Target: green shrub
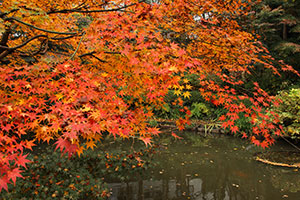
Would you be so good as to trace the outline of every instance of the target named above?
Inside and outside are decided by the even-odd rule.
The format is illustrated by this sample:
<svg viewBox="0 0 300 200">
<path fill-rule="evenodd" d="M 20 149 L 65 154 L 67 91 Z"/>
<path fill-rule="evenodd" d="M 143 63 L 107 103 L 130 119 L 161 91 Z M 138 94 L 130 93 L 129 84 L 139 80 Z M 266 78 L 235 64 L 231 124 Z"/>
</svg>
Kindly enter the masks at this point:
<svg viewBox="0 0 300 200">
<path fill-rule="evenodd" d="M 214 107 L 211 103 L 204 100 L 201 95 L 200 92 L 195 90 L 189 91 L 191 95 L 190 98 L 184 98 L 184 105 L 180 106 L 176 104 L 174 106 L 173 102 L 174 102 L 179 98 L 175 95 L 173 90 L 171 90 L 166 98 L 166 102 L 163 106 L 162 109 L 158 110 L 155 111 L 155 115 L 160 118 L 167 119 L 175 119 L 179 117 L 183 117 L 185 113 L 180 111 L 185 105 L 191 112 L 191 116 L 190 114 L 191 119 L 206 120 L 211 120 L 217 118 L 218 114 L 218 108 Z M 180 95 L 179 97 L 182 98 Z"/>
<path fill-rule="evenodd" d="M 123 181 L 142 173 L 149 167 L 151 159 L 157 148 L 155 144 L 147 147 L 140 141 L 135 144 L 136 149 L 128 148 L 130 141 L 125 142 L 107 138 L 101 147 L 93 150 L 87 149 L 81 157 L 73 156 L 69 159 L 67 155 L 62 155 L 60 151 L 55 151 L 53 146 L 42 146 L 36 148 L 37 154 L 29 154 L 27 158 L 33 161 L 22 174 L 24 179 L 18 178 L 15 186 L 8 184 L 8 192 L 4 190 L 0 193 L 0 200 L 14 200 L 51 199 L 70 200 L 68 199 L 79 200 L 84 200 L 88 199 L 95 200 L 107 199 L 110 194 L 105 182 L 106 179 L 118 181 Z"/>
<path fill-rule="evenodd" d="M 210 116 L 211 111 L 206 104 L 202 103 L 194 102 L 191 107 L 191 117 L 195 117 L 199 119 L 209 116 Z"/>
<path fill-rule="evenodd" d="M 300 139 L 300 88 L 296 89 L 291 89 L 287 92 L 288 91 L 281 91 L 277 97 L 282 100 L 282 104 L 279 107 L 273 108 L 273 111 L 277 112 L 279 115 L 280 120 L 284 127 L 286 134 L 292 138 L 296 139 Z"/>
<path fill-rule="evenodd" d="M 8 200 L 21 199 L 19 200 L 40 199 L 84 199 L 106 199 L 109 193 L 103 182 L 103 172 L 100 170 L 106 169 L 104 163 L 97 159 L 97 154 L 93 153 L 89 155 L 85 155 L 80 157 L 73 157 L 69 159 L 65 156 L 61 156 L 60 152 L 56 151 L 52 148 L 47 148 L 36 155 L 29 155 L 28 158 L 34 162 L 29 165 L 29 168 L 22 173 L 25 179 L 18 179 L 15 186 L 9 185 L 8 192 L 2 191 L 0 195 L 1 199 Z"/>
</svg>

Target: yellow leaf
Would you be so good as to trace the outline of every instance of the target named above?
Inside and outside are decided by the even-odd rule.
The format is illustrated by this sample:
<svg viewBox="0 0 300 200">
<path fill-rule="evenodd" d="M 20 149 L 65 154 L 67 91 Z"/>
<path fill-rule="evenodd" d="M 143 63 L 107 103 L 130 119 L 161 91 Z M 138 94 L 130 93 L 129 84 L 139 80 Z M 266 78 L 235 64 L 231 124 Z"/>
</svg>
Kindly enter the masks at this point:
<svg viewBox="0 0 300 200">
<path fill-rule="evenodd" d="M 188 83 L 190 81 L 187 79 L 183 79 L 184 84 L 185 83 Z"/>
<path fill-rule="evenodd" d="M 23 105 L 25 101 L 23 100 L 25 99 L 19 99 L 18 105 Z"/>
<path fill-rule="evenodd" d="M 84 106 L 83 109 L 80 110 L 83 112 L 87 112 L 91 110 L 92 109 L 88 106 Z"/>
<path fill-rule="evenodd" d="M 59 93 L 55 95 L 58 99 L 59 100 L 63 98 L 63 94 Z"/>
<path fill-rule="evenodd" d="M 168 69 L 171 71 L 177 72 L 178 70 L 178 68 L 174 66 L 172 66 Z"/>
<path fill-rule="evenodd" d="M 107 77 L 108 75 L 108 73 L 104 72 L 102 73 L 101 74 L 102 77 Z"/>
<path fill-rule="evenodd" d="M 178 96 L 181 95 L 181 91 L 180 90 L 176 90 L 175 89 L 174 94 Z"/>
<path fill-rule="evenodd" d="M 184 88 L 184 86 L 179 86 L 179 90 L 183 90 Z"/>
<path fill-rule="evenodd" d="M 191 95 L 190 92 L 187 91 L 183 93 L 184 98 L 188 98 L 189 99 Z"/>
<path fill-rule="evenodd" d="M 12 106 L 6 106 L 8 110 L 8 111 L 12 111 L 13 110 Z"/>
<path fill-rule="evenodd" d="M 178 86 L 177 85 L 173 85 L 174 90 L 175 89 L 178 89 Z"/>
<path fill-rule="evenodd" d="M 28 89 L 33 87 L 29 84 L 28 84 L 24 86 Z"/>
</svg>

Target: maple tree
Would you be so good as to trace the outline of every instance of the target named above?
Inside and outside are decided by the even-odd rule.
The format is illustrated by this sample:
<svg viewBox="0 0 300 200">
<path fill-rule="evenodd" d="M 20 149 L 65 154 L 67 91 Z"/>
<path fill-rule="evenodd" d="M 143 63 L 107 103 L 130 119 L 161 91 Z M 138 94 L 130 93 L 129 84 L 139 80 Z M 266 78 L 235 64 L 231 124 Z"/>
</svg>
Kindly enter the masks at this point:
<svg viewBox="0 0 300 200">
<path fill-rule="evenodd" d="M 250 7 L 245 1 L 184 0 L 163 0 L 156 3 L 136 0 L 109 0 L 97 1 L 89 0 L 75 1 L 65 0 L 59 1 L 3 0 L 0 10 L 0 30 L 1 34 L 0 49 L 0 129 L 0 189 L 7 189 L 7 184 L 15 181 L 21 172 L 20 168 L 30 162 L 24 154 L 24 149 L 32 149 L 36 142 L 55 140 L 56 148 L 70 155 L 76 153 L 80 155 L 85 148 L 93 148 L 102 139 L 104 133 L 123 138 L 136 138 L 142 140 L 146 145 L 151 143 L 151 138 L 159 133 L 158 129 L 149 126 L 148 122 L 153 116 L 152 110 L 163 106 L 165 96 L 170 88 L 180 86 L 180 82 L 186 73 L 198 74 L 201 86 L 200 91 L 205 99 L 228 110 L 228 113 L 220 118 L 223 122 L 223 127 L 239 133 L 239 129 L 234 122 L 242 115 L 248 116 L 253 127 L 252 133 L 242 133 L 256 144 L 265 147 L 273 143 L 271 133 L 280 134 L 282 128 L 276 125 L 278 120 L 275 113 L 270 113 L 265 108 L 277 102 L 265 92 L 254 82 L 252 91 L 237 92 L 236 88 L 242 88 L 244 83 L 243 74 L 250 74 L 255 63 L 259 63 L 279 74 L 278 70 L 270 64 L 271 57 L 263 53 L 267 52 L 251 33 L 245 32 L 236 19 L 248 14 Z M 177 120 L 178 127 L 182 129 L 189 119 L 190 111 L 182 105 L 184 100 L 179 99 L 178 104 L 183 106 L 182 110 L 186 117 Z M 282 64 L 282 70 L 294 70 L 290 67 Z M 191 95 L 186 91 L 183 98 L 187 98 Z"/>
</svg>

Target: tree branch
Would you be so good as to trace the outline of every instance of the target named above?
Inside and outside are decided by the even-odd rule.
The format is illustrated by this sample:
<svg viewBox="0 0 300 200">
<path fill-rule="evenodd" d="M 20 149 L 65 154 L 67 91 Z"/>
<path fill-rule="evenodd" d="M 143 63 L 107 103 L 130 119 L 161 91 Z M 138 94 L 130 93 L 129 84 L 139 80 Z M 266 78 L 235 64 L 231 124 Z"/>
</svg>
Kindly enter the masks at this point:
<svg viewBox="0 0 300 200">
<path fill-rule="evenodd" d="M 15 21 L 27 26 L 35 29 L 38 30 L 49 33 L 57 34 L 66 35 L 75 35 L 79 33 L 75 32 L 60 32 L 48 30 L 37 27 L 31 24 L 29 24 L 13 17 L 11 17 L 3 19 L 6 21 Z"/>
<path fill-rule="evenodd" d="M 0 49 L 11 50 L 13 51 L 24 46 L 30 42 L 38 38 L 43 37 L 48 38 L 48 36 L 46 35 L 38 35 L 36 36 L 35 36 L 27 40 L 23 43 L 15 47 L 9 47 L 0 45 Z"/>
<path fill-rule="evenodd" d="M 97 10 L 81 10 L 81 8 L 79 9 L 67 9 L 52 11 L 47 12 L 47 14 L 64 13 L 93 13 L 108 12 L 123 11 L 121 10 L 132 6 L 137 5 L 137 3 L 131 3 L 133 4 L 122 6 L 124 7 L 116 8 L 109 9 Z M 141 0 L 143 1 L 139 1 L 139 3 L 145 2 L 145 0 Z"/>
<path fill-rule="evenodd" d="M 69 39 L 75 36 L 76 35 L 70 35 L 72 36 L 60 37 L 52 37 L 49 39 L 54 40 L 62 40 Z"/>
<path fill-rule="evenodd" d="M 12 50 L 5 50 L 1 53 L 0 54 L 0 61 L 12 52 Z"/>
<path fill-rule="evenodd" d="M 8 41 L 10 33 L 11 33 L 11 29 L 6 29 L 2 36 L 0 43 L 0 45 L 6 45 Z"/>
<path fill-rule="evenodd" d="M 105 63 L 108 61 L 103 60 L 93 54 L 97 52 L 93 51 L 88 53 L 86 53 L 78 56 L 81 58 L 85 56 L 91 56 L 95 58 L 96 59 L 101 62 Z"/>
<path fill-rule="evenodd" d="M 32 52 L 27 52 L 29 53 L 18 51 L 20 54 L 20 56 L 31 56 L 31 57 L 36 55 L 38 54 L 42 54 L 46 53 L 46 52 L 48 48 L 48 39 L 46 39 L 42 41 L 39 48 L 36 51 Z"/>
<path fill-rule="evenodd" d="M 14 12 L 18 11 L 20 9 L 14 9 L 8 12 L 4 13 L 0 11 L 0 18 L 3 18 L 7 15 Z"/>
<path fill-rule="evenodd" d="M 121 54 L 121 52 L 110 52 L 107 51 L 103 53 L 110 54 Z"/>
</svg>

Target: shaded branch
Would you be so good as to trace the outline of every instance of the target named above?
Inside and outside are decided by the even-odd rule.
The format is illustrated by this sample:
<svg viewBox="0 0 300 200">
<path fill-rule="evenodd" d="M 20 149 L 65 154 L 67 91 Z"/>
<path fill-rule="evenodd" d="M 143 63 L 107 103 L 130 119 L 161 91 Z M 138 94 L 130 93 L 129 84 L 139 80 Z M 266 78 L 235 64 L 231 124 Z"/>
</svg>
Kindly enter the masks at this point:
<svg viewBox="0 0 300 200">
<path fill-rule="evenodd" d="M 99 61 L 105 63 L 108 61 L 103 60 L 98 57 L 94 55 L 90 55 Z"/>
<path fill-rule="evenodd" d="M 108 12 L 123 11 L 121 10 L 132 6 L 137 5 L 137 3 L 131 3 L 133 4 L 122 6 L 124 7 L 116 8 L 109 9 L 97 10 L 88 10 L 74 9 L 70 9 L 56 10 L 47 12 L 47 14 L 64 13 L 93 13 Z M 139 3 L 145 2 L 145 0 L 141 0 L 143 1 L 139 1 Z"/>
<path fill-rule="evenodd" d="M 14 12 L 18 11 L 20 9 L 14 9 L 8 12 L 4 13 L 0 11 L 0 18 L 3 18 L 7 15 Z"/>
<path fill-rule="evenodd" d="M 36 36 L 35 36 L 27 40 L 21 44 L 17 46 L 13 47 L 11 47 L 0 45 L 0 60 L 1 60 L 16 50 L 23 47 L 24 46 L 30 42 L 38 38 L 45 37 L 43 38 L 47 38 L 46 40 L 47 42 L 48 36 L 44 35 L 38 35 Z M 42 41 L 41 47 L 35 52 L 32 54 L 37 54 L 41 52 L 45 43 L 45 41 L 43 43 Z"/>
<path fill-rule="evenodd" d="M 93 51 L 91 52 L 85 53 L 78 56 L 78 57 L 82 57 L 92 55 L 97 52 Z"/>
<path fill-rule="evenodd" d="M 0 61 L 12 52 L 14 50 L 5 50 L 1 53 L 0 54 Z"/>
<path fill-rule="evenodd" d="M 106 51 L 106 52 L 103 53 L 107 54 L 121 54 L 121 52 L 111 52 Z"/>
<path fill-rule="evenodd" d="M 2 36 L 0 43 L 0 45 L 6 45 L 8 41 L 9 37 L 10 32 L 11 34 L 11 29 L 6 29 Z"/>
<path fill-rule="evenodd" d="M 27 40 L 23 43 L 15 47 L 9 47 L 0 45 L 0 49 L 11 50 L 13 51 L 24 46 L 30 42 L 38 38 L 44 37 L 47 38 L 49 37 L 46 35 L 38 35 L 36 36 L 35 36 Z"/>
<path fill-rule="evenodd" d="M 69 39 L 75 37 L 75 35 L 70 35 L 72 36 L 60 37 L 52 37 L 49 39 L 54 40 L 62 40 Z"/>
<path fill-rule="evenodd" d="M 49 33 L 57 34 L 68 35 L 75 35 L 79 33 L 75 32 L 60 32 L 48 30 L 40 28 L 28 23 L 22 21 L 13 17 L 11 17 L 3 19 L 6 21 L 15 21 L 27 26 L 32 28 L 38 30 Z"/>
<path fill-rule="evenodd" d="M 48 41 L 50 40 L 46 39 L 42 41 L 39 48 L 37 50 L 33 52 L 25 53 L 27 52 L 21 52 L 20 50 L 20 55 L 23 56 L 34 56 L 38 54 L 42 54 L 46 53 L 46 52 L 48 49 Z"/>
</svg>

